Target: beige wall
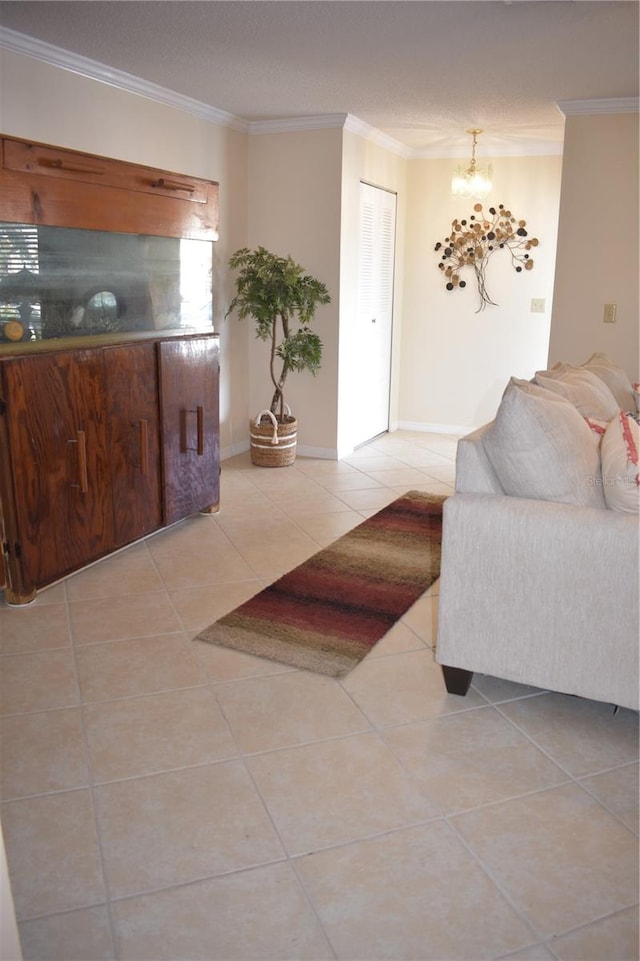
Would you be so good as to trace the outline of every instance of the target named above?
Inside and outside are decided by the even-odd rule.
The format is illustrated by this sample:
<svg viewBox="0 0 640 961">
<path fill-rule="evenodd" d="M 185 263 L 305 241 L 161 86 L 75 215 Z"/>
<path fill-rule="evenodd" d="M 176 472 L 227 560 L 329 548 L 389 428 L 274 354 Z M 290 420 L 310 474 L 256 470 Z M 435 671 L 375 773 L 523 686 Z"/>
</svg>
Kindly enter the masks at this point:
<svg viewBox="0 0 640 961">
<path fill-rule="evenodd" d="M 405 245 L 404 298 L 398 413 L 398 426 L 420 429 L 467 430 L 492 419 L 509 376 L 530 377 L 537 368 L 546 366 L 553 288 L 558 215 L 561 157 L 493 158 L 493 191 L 483 206 L 505 204 L 517 219 L 525 219 L 531 236 L 539 238 L 533 270 L 516 274 L 507 250 L 497 251 L 488 262 L 487 289 L 496 304 L 476 313 L 479 303 L 474 274 L 469 266 L 461 276 L 468 282 L 464 290 L 447 291 L 434 246 L 447 237 L 452 220 L 473 214 L 473 201 L 460 201 L 450 195 L 450 181 L 454 160 L 414 160 L 409 163 L 407 228 Z M 531 298 L 545 299 L 545 313 L 531 313 Z"/>
<path fill-rule="evenodd" d="M 595 351 L 603 351 L 624 367 L 634 381 L 638 381 L 638 318 L 638 114 L 569 116 L 566 121 L 557 263 L 549 360 L 582 363 Z M 603 324 L 604 304 L 617 304 L 617 323 Z"/>
<path fill-rule="evenodd" d="M 247 417 L 248 331 L 242 327 L 223 320 L 223 315 L 232 294 L 226 263 L 231 252 L 246 243 L 247 229 L 248 174 L 247 135 L 214 124 L 173 108 L 3 49 L 0 61 L 0 130 L 4 133 L 220 181 L 220 239 L 214 248 L 214 323 L 221 336 L 221 448 L 228 453 L 235 437 L 245 430 Z"/>
<path fill-rule="evenodd" d="M 400 382 L 400 345 L 402 337 L 403 267 L 405 256 L 405 226 L 407 203 L 407 161 L 359 135 L 338 129 L 258 135 L 249 138 L 249 246 L 263 245 L 283 255 L 290 254 L 329 286 L 333 304 L 319 310 L 315 325 L 324 343 L 323 367 L 315 379 L 306 374 L 290 376 L 287 395 L 299 419 L 299 452 L 328 457 L 344 456 L 352 451 L 352 393 L 358 388 L 359 348 L 352 336 L 357 306 L 359 187 L 361 180 L 395 192 L 398 198 L 391 401 L 392 422 L 396 419 Z M 268 405 L 271 394 L 266 346 L 254 338 L 250 344 L 250 404 L 252 412 Z"/>
<path fill-rule="evenodd" d="M 333 303 L 319 308 L 313 326 L 323 342 L 323 366 L 315 377 L 307 373 L 292 373 L 287 379 L 285 397 L 298 420 L 298 452 L 324 457 L 336 457 L 340 251 L 340 189 L 342 138 L 341 128 L 254 135 L 249 140 L 249 216 L 248 243 L 251 249 L 261 245 L 281 256 L 290 255 L 328 288 Z M 268 345 L 256 339 L 253 325 L 251 321 L 249 401 L 252 416 L 269 406 L 273 390 L 269 376 Z M 244 434 L 248 440 L 248 424 Z"/>
</svg>

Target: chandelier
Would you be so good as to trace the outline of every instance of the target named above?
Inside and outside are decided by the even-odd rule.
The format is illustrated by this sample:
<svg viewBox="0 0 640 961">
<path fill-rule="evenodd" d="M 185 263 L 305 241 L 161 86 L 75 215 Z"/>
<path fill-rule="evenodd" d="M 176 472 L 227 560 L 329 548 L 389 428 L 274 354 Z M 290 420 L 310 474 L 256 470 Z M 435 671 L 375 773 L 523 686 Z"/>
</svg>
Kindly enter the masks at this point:
<svg viewBox="0 0 640 961">
<path fill-rule="evenodd" d="M 472 153 L 470 163 L 466 168 L 458 167 L 453 174 L 451 190 L 453 195 L 462 199 L 484 199 L 492 189 L 491 176 L 491 167 L 478 167 L 475 154 L 477 142 L 477 135 L 483 132 L 481 129 L 473 128 L 466 131 L 473 136 Z"/>
</svg>

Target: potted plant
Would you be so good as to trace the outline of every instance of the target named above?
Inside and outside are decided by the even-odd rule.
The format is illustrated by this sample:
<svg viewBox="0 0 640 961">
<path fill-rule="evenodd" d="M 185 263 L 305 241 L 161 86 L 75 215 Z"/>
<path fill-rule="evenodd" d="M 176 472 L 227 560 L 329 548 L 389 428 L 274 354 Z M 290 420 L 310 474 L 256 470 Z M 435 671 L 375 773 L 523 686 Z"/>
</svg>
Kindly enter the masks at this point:
<svg viewBox="0 0 640 961">
<path fill-rule="evenodd" d="M 274 389 L 269 409 L 261 411 L 250 424 L 252 462 L 261 466 L 285 466 L 295 461 L 297 430 L 297 422 L 285 401 L 284 388 L 289 372 L 307 371 L 315 375 L 320 367 L 322 356 L 322 342 L 311 326 L 318 305 L 329 303 L 331 298 L 324 284 L 306 273 L 304 268 L 289 256 L 281 257 L 260 246 L 254 250 L 242 247 L 230 257 L 229 266 L 238 272 L 236 279 L 236 293 L 225 316 L 236 310 L 240 320 L 251 316 L 256 322 L 256 336 L 270 344 L 270 376 Z"/>
</svg>

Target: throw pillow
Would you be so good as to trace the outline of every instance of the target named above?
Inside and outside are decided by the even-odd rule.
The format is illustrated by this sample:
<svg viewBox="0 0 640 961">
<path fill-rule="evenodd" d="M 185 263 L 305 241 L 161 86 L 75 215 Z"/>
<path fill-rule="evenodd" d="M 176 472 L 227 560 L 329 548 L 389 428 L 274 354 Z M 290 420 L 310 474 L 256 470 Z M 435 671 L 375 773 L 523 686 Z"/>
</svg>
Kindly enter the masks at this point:
<svg viewBox="0 0 640 961">
<path fill-rule="evenodd" d="M 583 416 L 608 422 L 618 413 L 620 406 L 610 389 L 597 375 L 586 369 L 566 364 L 562 364 L 550 370 L 535 372 L 535 383 L 559 394 L 572 403 Z"/>
<path fill-rule="evenodd" d="M 596 443 L 599 444 L 605 432 L 608 425 L 607 421 L 600 421 L 587 417 L 584 418 L 584 419 L 591 432 L 591 434 Z"/>
<path fill-rule="evenodd" d="M 488 457 L 506 493 L 514 496 L 602 508 L 606 507 L 602 486 L 599 450 L 583 418 L 572 404 L 561 396 L 529 382 L 512 378 L 507 386 L 494 420 L 482 438 Z"/>
<path fill-rule="evenodd" d="M 602 477 L 605 499 L 608 507 L 615 510 L 633 513 L 638 513 L 640 504 L 640 473 L 639 460 L 640 440 L 640 428 L 636 422 L 624 412 L 620 411 L 618 416 L 611 421 L 602 438 L 600 447 L 602 467 Z"/>
<path fill-rule="evenodd" d="M 609 388 L 615 397 L 619 407 L 626 411 L 637 409 L 633 385 L 625 370 L 611 360 L 601 351 L 593 354 L 581 367 L 585 369 L 599 377 Z"/>
</svg>

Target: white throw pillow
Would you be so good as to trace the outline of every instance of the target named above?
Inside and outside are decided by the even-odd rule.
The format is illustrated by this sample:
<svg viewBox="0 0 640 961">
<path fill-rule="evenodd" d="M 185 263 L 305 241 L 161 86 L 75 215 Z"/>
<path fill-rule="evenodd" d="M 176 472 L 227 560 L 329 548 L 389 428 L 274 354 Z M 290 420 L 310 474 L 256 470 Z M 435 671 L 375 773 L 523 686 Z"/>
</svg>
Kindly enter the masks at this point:
<svg viewBox="0 0 640 961">
<path fill-rule="evenodd" d="M 612 392 L 600 377 L 585 368 L 562 364 L 550 370 L 535 372 L 535 382 L 539 385 L 559 394 L 572 403 L 577 410 L 585 417 L 608 422 L 618 413 L 620 406 Z"/>
<path fill-rule="evenodd" d="M 632 382 L 627 373 L 623 368 L 616 364 L 602 352 L 596 352 L 581 366 L 599 377 L 609 388 L 617 401 L 619 408 L 628 411 L 636 409 L 636 398 Z"/>
<path fill-rule="evenodd" d="M 506 389 L 494 420 L 483 436 L 483 443 L 488 457 L 506 493 L 514 496 L 603 508 L 606 506 L 603 492 L 599 450 L 584 419 L 572 404 L 561 396 L 529 382 L 512 378 Z"/>
<path fill-rule="evenodd" d="M 633 418 L 629 417 L 624 411 L 620 411 L 618 416 L 611 421 L 602 437 L 600 448 L 604 494 L 607 506 L 612 509 L 632 513 L 639 513 L 640 499 L 640 470 L 639 463 L 640 437 L 640 428 Z"/>
</svg>

